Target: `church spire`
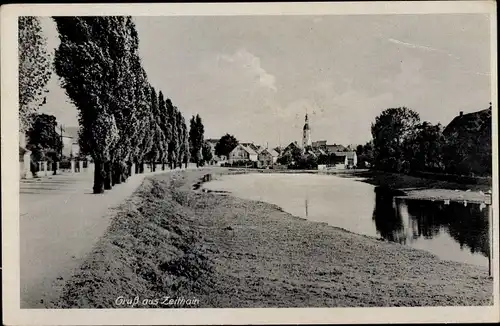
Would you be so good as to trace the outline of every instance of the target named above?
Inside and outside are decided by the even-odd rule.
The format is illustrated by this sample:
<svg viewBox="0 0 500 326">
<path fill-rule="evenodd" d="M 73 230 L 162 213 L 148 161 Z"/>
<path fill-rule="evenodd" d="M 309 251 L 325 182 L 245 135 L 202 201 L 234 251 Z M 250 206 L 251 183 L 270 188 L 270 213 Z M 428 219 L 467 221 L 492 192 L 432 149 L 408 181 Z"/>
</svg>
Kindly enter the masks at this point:
<svg viewBox="0 0 500 326">
<path fill-rule="evenodd" d="M 308 115 L 306 111 L 305 119 L 305 123 L 303 128 L 302 143 L 302 147 L 305 148 L 309 146 L 311 146 L 311 137 L 310 133 L 311 133 L 309 125 Z"/>
<path fill-rule="evenodd" d="M 306 112 L 305 118 L 305 122 L 303 130 L 307 130 L 311 129 L 309 127 L 308 115 Z"/>
</svg>

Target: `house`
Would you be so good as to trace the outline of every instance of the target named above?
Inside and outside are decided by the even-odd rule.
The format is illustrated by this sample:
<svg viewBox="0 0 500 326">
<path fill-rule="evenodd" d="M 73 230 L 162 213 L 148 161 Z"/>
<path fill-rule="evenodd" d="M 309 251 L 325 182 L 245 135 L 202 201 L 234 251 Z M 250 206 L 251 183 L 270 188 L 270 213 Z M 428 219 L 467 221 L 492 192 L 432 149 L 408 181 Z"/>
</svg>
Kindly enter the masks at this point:
<svg viewBox="0 0 500 326">
<path fill-rule="evenodd" d="M 326 145 L 326 150 L 328 153 L 332 153 L 341 152 L 345 151 L 346 149 L 345 147 L 341 145 L 334 144 L 332 145 Z"/>
<path fill-rule="evenodd" d="M 224 156 L 220 156 L 214 155 L 212 156 L 212 160 L 210 160 L 209 165 L 215 165 L 220 166 L 226 162 L 227 160 L 228 159 Z"/>
<path fill-rule="evenodd" d="M 321 148 L 315 147 L 313 147 L 312 150 L 311 150 L 307 152 L 311 152 L 317 157 L 318 157 L 322 155 L 327 155 L 326 151 Z"/>
<path fill-rule="evenodd" d="M 295 149 L 301 149 L 296 141 L 293 141 L 286 147 L 282 150 L 281 155 L 285 155 L 287 153 L 293 153 L 291 152 Z"/>
<path fill-rule="evenodd" d="M 262 149 L 258 154 L 258 159 L 259 165 L 260 167 L 264 167 L 269 166 L 275 164 L 278 158 L 279 154 L 273 149 Z"/>
<path fill-rule="evenodd" d="M 63 127 L 61 136 L 61 128 L 57 128 L 56 131 L 62 139 L 63 147 L 62 152 L 63 156 L 70 157 L 74 157 L 79 156 L 80 152 L 79 144 L 78 139 L 78 133 L 79 127 Z"/>
<path fill-rule="evenodd" d="M 239 161 L 250 161 L 257 162 L 258 160 L 258 153 L 254 150 L 248 146 L 243 145 L 243 143 L 239 143 L 229 154 L 229 163 L 233 163 Z"/>
<path fill-rule="evenodd" d="M 492 171 L 492 108 L 490 102 L 490 107 L 486 109 L 475 112 L 465 114 L 461 112 L 444 128 L 443 134 L 449 144 L 453 144 L 446 152 L 445 163 L 449 172 L 459 174 L 491 175 Z"/>
<path fill-rule="evenodd" d="M 312 143 L 312 147 L 314 148 L 326 150 L 327 146 L 327 141 L 325 140 L 321 140 L 319 141 L 313 141 Z"/>
<path fill-rule="evenodd" d="M 454 133 L 458 133 L 462 131 L 468 132 L 472 132 L 479 131 L 483 125 L 491 123 L 491 105 L 490 108 L 479 111 L 466 114 L 462 111 L 460 111 L 458 116 L 457 116 L 445 127 L 442 134 L 446 137 L 450 136 Z"/>
<path fill-rule="evenodd" d="M 241 143 L 242 145 L 251 149 L 257 153 L 263 149 L 260 145 L 257 145 L 253 143 Z"/>
<path fill-rule="evenodd" d="M 334 152 L 330 154 L 334 154 L 334 162 L 332 162 L 336 169 L 337 168 L 343 169 L 347 168 L 351 168 L 356 167 L 357 163 L 357 155 L 355 151 L 352 151 L 348 152 Z"/>
</svg>

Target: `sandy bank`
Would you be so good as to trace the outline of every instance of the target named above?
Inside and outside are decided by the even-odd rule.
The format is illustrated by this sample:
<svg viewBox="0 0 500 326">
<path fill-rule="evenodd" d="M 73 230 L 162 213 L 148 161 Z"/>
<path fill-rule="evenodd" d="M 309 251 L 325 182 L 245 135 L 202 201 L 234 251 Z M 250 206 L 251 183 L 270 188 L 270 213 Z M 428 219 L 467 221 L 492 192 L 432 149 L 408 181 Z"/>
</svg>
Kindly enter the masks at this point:
<svg viewBox="0 0 500 326">
<path fill-rule="evenodd" d="M 51 303 L 50 307 L 83 308 L 177 307 L 190 298 L 195 307 L 326 307 L 484 305 L 492 303 L 492 281 L 486 268 L 441 260 L 429 253 L 355 234 L 326 225 L 297 218 L 270 204 L 245 200 L 222 194 L 195 192 L 191 187 L 207 172 L 199 171 L 179 172 L 148 178 L 127 204 L 123 205 L 107 232 L 72 279 L 68 281 L 60 299 Z M 178 298 L 177 301 L 165 301 L 165 297 Z M 132 299 L 128 303 L 119 298 Z M 135 296 L 139 302 L 133 305 Z"/>
</svg>

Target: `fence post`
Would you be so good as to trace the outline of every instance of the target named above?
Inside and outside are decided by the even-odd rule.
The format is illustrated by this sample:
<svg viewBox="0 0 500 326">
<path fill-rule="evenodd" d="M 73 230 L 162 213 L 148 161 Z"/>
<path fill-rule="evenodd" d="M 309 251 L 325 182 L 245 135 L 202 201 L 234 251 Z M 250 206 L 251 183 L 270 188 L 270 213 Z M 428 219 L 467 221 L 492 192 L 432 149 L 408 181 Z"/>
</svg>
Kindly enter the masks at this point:
<svg viewBox="0 0 500 326">
<path fill-rule="evenodd" d="M 79 167 L 79 171 L 77 172 L 82 173 L 83 171 L 83 161 L 81 160 L 78 161 Z"/>
<path fill-rule="evenodd" d="M 70 161 L 70 171 L 71 173 L 75 173 L 75 162 L 72 158 Z"/>
</svg>

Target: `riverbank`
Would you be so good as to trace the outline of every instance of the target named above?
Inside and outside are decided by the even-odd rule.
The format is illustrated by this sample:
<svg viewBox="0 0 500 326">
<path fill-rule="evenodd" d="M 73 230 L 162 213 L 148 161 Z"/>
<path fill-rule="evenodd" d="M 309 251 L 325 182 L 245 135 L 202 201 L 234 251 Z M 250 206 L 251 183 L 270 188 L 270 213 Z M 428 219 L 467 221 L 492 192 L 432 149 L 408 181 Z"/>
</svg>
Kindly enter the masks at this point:
<svg viewBox="0 0 500 326">
<path fill-rule="evenodd" d="M 270 204 L 245 200 L 222 194 L 193 191 L 192 187 L 209 169 L 171 173 L 147 178 L 131 200 L 121 207 L 107 232 L 73 277 L 66 284 L 62 296 L 47 307 L 73 308 L 188 307 L 328 307 L 482 305 L 492 304 L 492 281 L 486 268 L 441 260 L 429 253 L 355 234 L 320 223 L 311 222 L 293 216 Z M 228 173 L 222 169 L 216 173 Z"/>
</svg>

